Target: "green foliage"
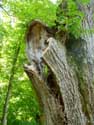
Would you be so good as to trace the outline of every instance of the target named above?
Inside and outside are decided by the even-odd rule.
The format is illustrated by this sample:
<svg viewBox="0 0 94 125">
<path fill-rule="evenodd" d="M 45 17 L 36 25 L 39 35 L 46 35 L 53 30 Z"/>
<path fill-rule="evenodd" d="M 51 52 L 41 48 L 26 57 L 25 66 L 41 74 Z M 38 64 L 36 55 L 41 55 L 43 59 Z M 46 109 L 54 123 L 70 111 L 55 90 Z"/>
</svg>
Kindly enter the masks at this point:
<svg viewBox="0 0 94 125">
<path fill-rule="evenodd" d="M 62 10 L 61 9 L 59 6 L 57 16 L 57 21 L 59 24 L 58 29 L 61 30 L 66 31 L 64 32 L 70 33 L 77 38 L 78 36 L 79 38 L 82 32 L 82 22 L 84 15 L 78 8 L 78 7 L 75 1 L 73 0 L 69 0 L 67 1 L 68 2 L 64 1 L 64 5 L 62 6 L 64 6 Z"/>
<path fill-rule="evenodd" d="M 47 65 L 45 65 L 43 71 L 44 69 L 44 74 L 47 78 L 49 71 L 49 69 Z"/>
<path fill-rule="evenodd" d="M 89 4 L 90 0 L 79 0 L 80 5 L 82 3 L 83 4 L 87 4 L 85 5 Z"/>
<path fill-rule="evenodd" d="M 56 5 L 52 4 L 49 0 L 37 0 L 39 1 L 35 0 L 31 0 L 29 1 L 23 0 L 23 2 L 20 0 L 16 0 L 14 1 L 10 0 L 8 1 L 4 3 L 6 7 L 6 3 L 7 3 L 7 7 L 8 5 L 11 11 L 11 14 L 15 15 L 21 22 L 22 25 L 22 23 L 26 25 L 27 24 L 30 22 L 31 22 L 32 19 L 39 19 L 50 25 L 54 24 L 54 21 L 56 17 L 55 18 L 56 10 Z"/>
</svg>

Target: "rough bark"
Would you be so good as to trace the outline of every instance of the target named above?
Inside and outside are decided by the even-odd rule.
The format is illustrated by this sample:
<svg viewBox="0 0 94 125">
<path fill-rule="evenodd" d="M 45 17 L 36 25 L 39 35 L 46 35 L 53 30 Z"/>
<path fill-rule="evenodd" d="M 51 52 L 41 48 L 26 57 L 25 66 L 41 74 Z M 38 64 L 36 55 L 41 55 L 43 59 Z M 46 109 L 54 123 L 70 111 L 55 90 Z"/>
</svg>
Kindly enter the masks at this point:
<svg viewBox="0 0 94 125">
<path fill-rule="evenodd" d="M 66 45 L 62 43 L 57 39 L 54 37 L 49 37 L 43 37 L 42 41 L 44 42 L 46 39 L 48 45 L 43 49 L 41 59 L 42 57 L 42 63 L 48 67 L 49 71 L 47 75 L 42 77 L 38 70 L 39 69 L 34 68 L 34 65 L 25 65 L 24 69 L 27 74 L 32 82 L 36 92 L 39 98 L 40 107 L 42 108 L 43 115 L 41 121 L 43 125 L 93 125 L 94 123 L 94 67 L 94 35 L 91 31 L 94 24 L 93 21 L 93 11 L 94 11 L 92 7 L 94 3 L 92 0 L 91 1 L 91 3 L 87 6 L 88 5 L 82 6 L 77 0 L 77 5 L 79 6 L 80 10 L 84 12 L 85 14 L 85 18 L 82 25 L 83 25 L 84 30 L 89 29 L 89 33 L 82 34 L 82 37 L 78 40 L 73 37 L 71 37 Z M 31 37 L 31 42 L 33 37 L 37 37 L 35 36 Z M 46 26 L 45 31 L 48 32 L 46 29 L 47 28 Z M 41 22 L 41 24 L 40 25 L 44 27 Z M 43 33 L 40 34 L 43 35 Z M 33 26 L 32 29 L 33 31 Z"/>
<path fill-rule="evenodd" d="M 83 110 L 85 114 L 87 120 L 87 124 L 91 124 L 90 125 L 94 124 L 94 67 L 93 69 L 94 65 L 94 33 L 92 31 L 94 27 L 93 13 L 94 11 L 94 1 L 92 0 L 89 1 L 91 2 L 87 5 L 83 5 L 77 0 L 77 4 L 82 12 L 83 12 L 85 16 L 82 24 L 83 28 L 86 32 L 83 34 L 82 35 L 81 39 L 76 42 L 73 43 L 75 44 L 70 45 L 70 51 L 68 52 L 71 52 L 76 64 L 76 67 L 75 67 L 79 83 L 79 92 L 80 90 L 82 104 Z"/>
<path fill-rule="evenodd" d="M 34 86 L 37 91 L 39 98 L 40 96 L 40 101 L 43 106 L 46 123 L 44 124 L 51 125 L 64 125 L 62 124 L 74 125 L 76 124 L 85 125 L 85 119 L 84 115 L 82 111 L 81 103 L 79 95 L 78 87 L 78 83 L 76 77 L 73 72 L 74 71 L 71 71 L 67 63 L 65 49 L 62 45 L 62 47 L 58 46 L 56 39 L 50 38 L 47 40 L 49 41 L 49 45 L 43 53 L 43 59 L 51 71 L 51 73 L 49 77 L 46 79 L 49 81 L 45 81 L 38 75 L 40 74 L 35 74 L 38 72 L 33 71 L 30 66 L 25 66 L 25 70 L 30 78 L 34 84 Z M 52 78 L 53 77 L 55 78 Z"/>
</svg>

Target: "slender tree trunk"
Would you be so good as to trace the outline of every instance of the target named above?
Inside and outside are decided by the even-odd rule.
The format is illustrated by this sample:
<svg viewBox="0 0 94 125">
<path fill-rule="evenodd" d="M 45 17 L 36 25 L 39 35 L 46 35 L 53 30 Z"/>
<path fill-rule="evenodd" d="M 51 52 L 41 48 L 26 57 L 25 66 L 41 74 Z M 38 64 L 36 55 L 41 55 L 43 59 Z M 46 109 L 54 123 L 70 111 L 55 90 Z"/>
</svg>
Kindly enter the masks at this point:
<svg viewBox="0 0 94 125">
<path fill-rule="evenodd" d="M 15 49 L 15 52 L 12 66 L 11 73 L 8 85 L 8 89 L 6 95 L 5 101 L 3 109 L 3 112 L 1 124 L 3 125 L 7 125 L 7 121 L 8 111 L 9 102 L 11 94 L 12 88 L 12 83 L 14 78 L 15 68 L 15 67 L 19 53 L 20 49 L 20 45 L 17 49 L 16 51 Z"/>
<path fill-rule="evenodd" d="M 94 67 L 94 33 L 90 31 L 94 25 L 93 19 L 93 15 L 94 9 L 93 10 L 94 2 L 91 0 L 90 4 L 88 6 L 86 5 L 80 5 L 79 1 L 76 1 L 81 11 L 85 13 L 85 18 L 82 25 L 85 30 L 89 28 L 89 31 L 82 35 L 80 39 L 76 39 L 72 37 L 71 37 L 69 41 L 66 45 L 62 44 L 59 40 L 54 38 L 55 37 L 49 37 L 47 41 L 48 45 L 44 51 L 42 53 L 42 59 L 45 65 L 48 67 L 49 71 L 47 77 L 46 75 L 46 80 L 38 73 L 37 69 L 33 68 L 29 65 L 25 65 L 24 69 L 27 74 L 32 82 L 36 92 L 39 98 L 40 108 L 41 106 L 43 114 L 40 118 L 43 125 L 93 125 L 94 123 Z M 34 37 L 30 37 L 32 42 L 33 38 L 37 36 L 32 36 Z M 45 35 L 43 33 L 42 35 L 43 37 Z M 33 30 L 33 27 L 30 28 Z M 45 37 L 44 37 L 44 41 L 45 41 Z M 29 34 L 30 36 L 30 31 Z"/>
</svg>

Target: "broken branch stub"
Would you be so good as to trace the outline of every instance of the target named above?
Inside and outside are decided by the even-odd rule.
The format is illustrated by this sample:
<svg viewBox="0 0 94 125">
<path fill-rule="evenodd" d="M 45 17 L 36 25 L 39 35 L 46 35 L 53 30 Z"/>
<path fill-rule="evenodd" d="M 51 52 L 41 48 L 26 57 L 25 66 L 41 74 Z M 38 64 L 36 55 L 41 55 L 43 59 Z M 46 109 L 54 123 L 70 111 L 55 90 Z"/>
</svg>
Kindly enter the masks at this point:
<svg viewBox="0 0 94 125">
<path fill-rule="evenodd" d="M 42 54 L 45 49 L 46 48 L 48 43 L 47 44 L 47 40 L 51 35 L 52 37 L 51 29 L 49 28 L 40 21 L 36 20 L 34 20 L 29 27 L 27 32 L 26 39 L 26 50 L 28 58 L 29 61 L 33 68 L 34 69 L 41 75 L 42 78 L 43 76 L 43 66 L 44 66 L 42 62 Z"/>
</svg>

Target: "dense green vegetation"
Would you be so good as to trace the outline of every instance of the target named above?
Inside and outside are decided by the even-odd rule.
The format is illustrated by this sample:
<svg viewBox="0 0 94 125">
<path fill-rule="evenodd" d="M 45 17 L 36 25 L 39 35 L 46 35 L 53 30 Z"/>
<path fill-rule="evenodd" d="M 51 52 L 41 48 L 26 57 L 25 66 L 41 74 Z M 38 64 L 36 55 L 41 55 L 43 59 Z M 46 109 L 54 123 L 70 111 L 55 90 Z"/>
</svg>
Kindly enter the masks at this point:
<svg viewBox="0 0 94 125">
<path fill-rule="evenodd" d="M 2 118 L 2 115 L 4 103 L 8 86 L 11 75 L 13 71 L 12 68 L 14 65 L 14 73 L 12 81 L 12 88 L 11 97 L 9 102 L 8 119 L 8 125 L 36 125 L 40 122 L 36 121 L 38 120 L 37 116 L 41 114 L 39 108 L 36 97 L 35 93 L 32 86 L 23 70 L 23 65 L 28 62 L 25 61 L 27 61 L 25 53 L 25 34 L 28 26 L 33 19 L 39 19 L 51 27 L 51 26 L 55 26 L 55 20 L 59 23 L 58 28 L 58 29 L 66 31 L 69 33 L 73 34 L 75 37 L 79 37 L 82 29 L 81 28 L 81 23 L 84 16 L 78 9 L 74 0 L 68 0 L 67 7 L 64 11 L 63 9 L 62 11 L 58 9 L 58 6 L 61 1 L 58 1 L 57 4 L 53 4 L 51 1 L 47 0 L 14 0 L 8 0 L 1 3 L 0 4 L 0 56 L 0 106 L 0 118 Z M 86 4 L 88 0 L 83 0 L 83 3 Z M 59 15 L 60 16 L 56 17 L 56 13 L 58 11 Z M 17 58 L 16 62 L 14 64 L 15 57 Z M 18 48 L 19 52 L 17 53 Z"/>
</svg>

